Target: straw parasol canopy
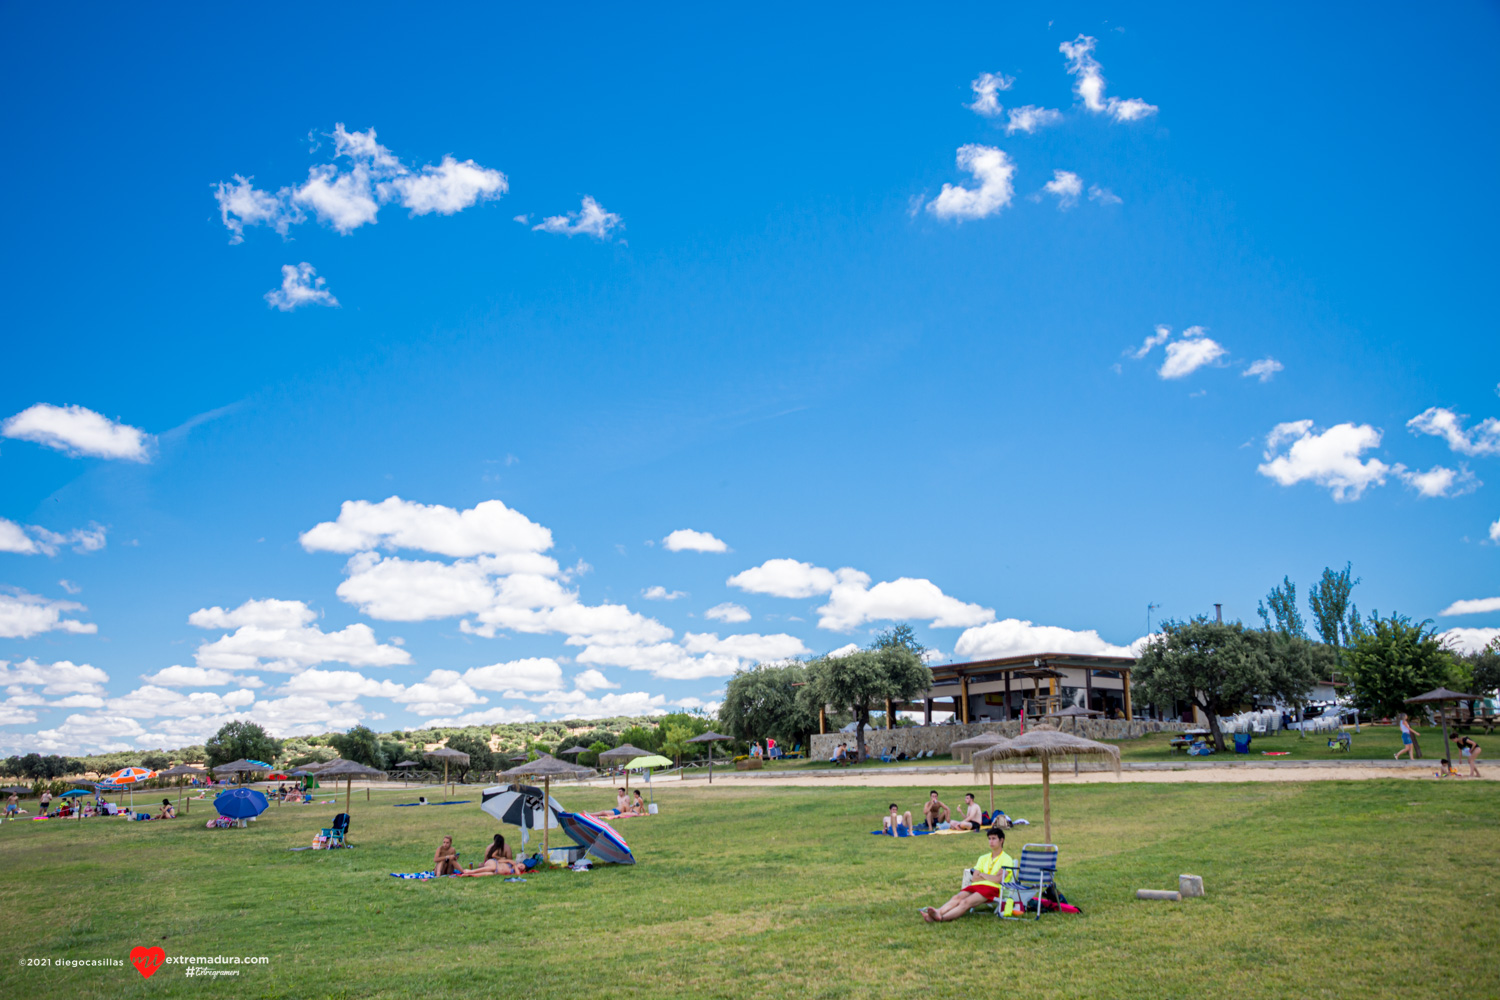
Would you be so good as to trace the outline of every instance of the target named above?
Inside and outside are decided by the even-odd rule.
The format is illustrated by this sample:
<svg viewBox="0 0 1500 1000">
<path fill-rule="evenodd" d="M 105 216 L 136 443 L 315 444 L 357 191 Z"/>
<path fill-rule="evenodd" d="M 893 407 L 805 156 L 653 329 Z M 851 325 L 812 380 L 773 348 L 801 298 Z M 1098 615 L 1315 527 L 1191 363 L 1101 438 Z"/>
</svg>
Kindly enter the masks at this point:
<svg viewBox="0 0 1500 1000">
<path fill-rule="evenodd" d="M 1476 700 L 1479 696 L 1470 694 L 1454 692 L 1442 686 L 1434 690 L 1406 700 L 1408 704 L 1441 704 L 1449 701 Z M 1442 719 L 1445 744 L 1445 757 L 1451 761 L 1452 757 L 1446 722 L 1446 714 L 1442 714 Z"/>
<path fill-rule="evenodd" d="M 245 759 L 241 759 L 212 768 L 214 776 L 241 775 L 248 773 L 257 773 L 270 771 L 267 766 Z"/>
<path fill-rule="evenodd" d="M 989 732 L 953 742 L 950 746 L 950 753 L 958 752 L 961 763 L 963 758 L 963 751 L 972 751 L 989 747 L 1001 743 L 1009 742 L 1007 738 L 997 733 L 990 733 Z"/>
<path fill-rule="evenodd" d="M 179 764 L 170 768 L 157 772 L 157 776 L 170 778 L 177 777 L 206 775 L 208 771 L 185 764 Z M 179 808 L 183 807 L 183 800 L 182 789 L 179 788 Z M 185 816 L 188 809 L 182 809 Z"/>
<path fill-rule="evenodd" d="M 466 753 L 445 746 L 424 752 L 424 757 L 442 759 L 444 767 L 444 782 L 445 786 L 449 784 L 448 777 L 448 768 L 450 763 L 460 763 L 466 765 L 470 764 L 470 756 Z"/>
<path fill-rule="evenodd" d="M 709 783 L 712 783 L 713 769 L 713 759 L 712 742 L 732 740 L 732 738 L 710 730 L 685 742 L 692 743 L 708 743 L 709 759 Z"/>
<path fill-rule="evenodd" d="M 599 763 L 612 766 L 618 764 L 624 764 L 638 757 L 651 755 L 652 751 L 644 750 L 629 744 L 624 744 L 609 750 L 600 752 L 598 756 Z M 625 777 L 627 790 L 629 786 L 629 772 L 627 771 Z"/>
<path fill-rule="evenodd" d="M 514 768 L 502 772 L 496 777 L 516 779 L 526 777 L 542 777 L 544 782 L 544 803 L 550 802 L 550 778 L 555 776 L 560 777 L 576 777 L 586 774 L 593 774 L 592 770 L 560 760 L 547 754 L 542 754 L 536 760 L 523 763 Z M 544 857 L 549 849 L 548 834 L 550 827 L 550 823 L 543 825 Z"/>
<path fill-rule="evenodd" d="M 581 746 L 575 746 L 559 751 L 559 754 L 565 754 L 572 755 L 587 752 L 588 748 Z"/>
<path fill-rule="evenodd" d="M 346 779 L 346 813 L 350 807 L 352 781 L 355 777 L 372 778 L 386 778 L 385 772 L 347 759 L 337 758 L 320 766 L 317 774 L 320 779 L 328 777 Z"/>
<path fill-rule="evenodd" d="M 1056 758 L 1081 755 L 1098 756 L 1112 761 L 1117 774 L 1121 771 L 1119 747 L 1094 741 L 1072 734 L 1060 732 L 1050 725 L 1042 724 L 1006 744 L 974 752 L 973 767 L 977 775 L 981 764 L 992 765 L 993 761 L 1033 758 L 1041 760 L 1044 792 L 1044 835 L 1047 843 L 1052 843 L 1050 828 L 1050 762 Z"/>
</svg>

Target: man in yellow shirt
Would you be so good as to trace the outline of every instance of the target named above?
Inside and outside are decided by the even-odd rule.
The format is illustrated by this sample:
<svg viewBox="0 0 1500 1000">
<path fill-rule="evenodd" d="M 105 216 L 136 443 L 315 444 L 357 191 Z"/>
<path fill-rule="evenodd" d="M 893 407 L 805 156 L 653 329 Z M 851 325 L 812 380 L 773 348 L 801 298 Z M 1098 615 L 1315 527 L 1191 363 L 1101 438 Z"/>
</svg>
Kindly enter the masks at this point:
<svg viewBox="0 0 1500 1000">
<path fill-rule="evenodd" d="M 1003 850 L 1005 834 L 998 826 L 988 830 L 990 853 L 980 856 L 975 865 L 973 878 L 969 885 L 960 889 L 953 897 L 940 908 L 926 907 L 921 911 L 925 921 L 931 922 L 951 921 L 969 912 L 972 908 L 995 902 L 1000 894 L 1002 881 L 1006 876 L 1004 870 L 1016 868 L 1014 860 Z"/>
</svg>

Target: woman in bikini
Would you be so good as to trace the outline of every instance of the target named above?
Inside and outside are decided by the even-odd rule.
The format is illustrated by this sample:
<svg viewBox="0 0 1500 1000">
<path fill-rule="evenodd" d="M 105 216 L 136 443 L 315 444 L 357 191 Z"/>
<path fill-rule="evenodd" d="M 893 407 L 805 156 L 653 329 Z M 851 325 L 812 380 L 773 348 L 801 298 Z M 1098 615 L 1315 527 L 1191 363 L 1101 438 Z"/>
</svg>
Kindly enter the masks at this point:
<svg viewBox="0 0 1500 1000">
<path fill-rule="evenodd" d="M 507 846 L 503 834 L 496 834 L 492 843 L 486 850 L 483 862 L 466 871 L 460 871 L 456 873 L 463 876 L 518 875 L 525 871 L 524 865 L 513 860 L 511 849 Z"/>
<path fill-rule="evenodd" d="M 632 814 L 632 805 L 630 797 L 623 787 L 617 789 L 617 806 L 612 810 L 597 814 L 600 818 L 620 818 Z"/>
<path fill-rule="evenodd" d="M 634 801 L 632 807 L 632 815 L 641 816 L 645 816 L 649 815 L 649 809 L 647 804 L 638 790 L 634 791 Z"/>
<path fill-rule="evenodd" d="M 441 876 L 458 873 L 458 859 L 457 852 L 453 849 L 451 836 L 445 836 L 435 854 L 434 859 L 434 875 Z"/>
<path fill-rule="evenodd" d="M 1476 762 L 1482 751 L 1478 744 L 1469 737 L 1462 736 L 1455 739 L 1454 745 L 1460 748 L 1461 754 L 1468 762 L 1470 777 L 1480 777 Z"/>
</svg>

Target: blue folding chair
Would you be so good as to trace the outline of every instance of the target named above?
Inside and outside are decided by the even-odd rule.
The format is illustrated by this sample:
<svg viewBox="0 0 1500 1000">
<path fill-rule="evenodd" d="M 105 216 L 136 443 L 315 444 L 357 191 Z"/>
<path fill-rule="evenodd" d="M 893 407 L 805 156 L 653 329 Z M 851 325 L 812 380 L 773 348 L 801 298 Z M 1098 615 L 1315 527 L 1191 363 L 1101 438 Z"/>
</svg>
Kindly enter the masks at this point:
<svg viewBox="0 0 1500 1000">
<path fill-rule="evenodd" d="M 1252 738 L 1252 734 L 1248 733 L 1233 733 L 1234 749 L 1235 754 L 1248 754 Z"/>
<path fill-rule="evenodd" d="M 1041 901 L 1046 890 L 1054 885 L 1058 856 L 1058 846 L 1049 844 L 1025 844 L 1022 850 L 1022 856 L 1012 875 L 1002 882 L 1002 891 L 996 903 L 995 915 L 1003 919 L 1022 919 L 1017 916 L 1005 915 L 1005 901 L 1009 899 L 1017 903 L 1023 912 L 1030 910 L 1031 904 L 1035 900 L 1035 919 L 1040 919 Z"/>
<path fill-rule="evenodd" d="M 337 847 L 347 847 L 346 835 L 350 822 L 350 816 L 346 813 L 340 813 L 334 817 L 333 826 L 322 831 L 325 839 L 327 848 L 331 849 Z"/>
</svg>

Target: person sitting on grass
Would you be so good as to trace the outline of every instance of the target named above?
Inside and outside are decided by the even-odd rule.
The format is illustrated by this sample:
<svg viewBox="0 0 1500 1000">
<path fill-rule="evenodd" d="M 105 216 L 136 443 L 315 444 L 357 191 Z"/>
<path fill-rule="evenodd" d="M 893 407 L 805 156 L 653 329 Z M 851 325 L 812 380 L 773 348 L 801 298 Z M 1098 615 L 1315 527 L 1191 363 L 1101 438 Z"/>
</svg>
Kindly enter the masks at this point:
<svg viewBox="0 0 1500 1000">
<path fill-rule="evenodd" d="M 968 913 L 970 909 L 996 901 L 1001 891 L 1001 884 L 1005 877 L 1004 868 L 1015 869 L 1015 862 L 1004 850 L 1005 831 L 992 827 L 988 832 L 990 850 L 988 854 L 980 856 L 975 865 L 972 881 L 967 887 L 963 887 L 940 908 L 926 907 L 921 912 L 926 922 L 944 922 L 954 920 Z"/>
<path fill-rule="evenodd" d="M 639 816 L 645 816 L 649 815 L 649 808 L 639 790 L 634 791 L 634 801 L 632 805 L 632 815 Z"/>
<path fill-rule="evenodd" d="M 169 819 L 176 818 L 176 814 L 175 809 L 169 799 L 165 798 L 162 801 L 162 809 L 156 818 L 159 819 Z"/>
<path fill-rule="evenodd" d="M 968 831 L 978 831 L 984 826 L 982 809 L 978 804 L 973 793 L 965 793 L 966 813 L 964 819 L 953 824 L 952 828 Z"/>
<path fill-rule="evenodd" d="M 630 797 L 625 788 L 617 788 L 617 804 L 613 810 L 597 814 L 602 818 L 619 818 L 628 815 L 632 812 L 632 805 Z"/>
<path fill-rule="evenodd" d="M 456 873 L 463 876 L 516 875 L 525 872 L 524 865 L 513 860 L 512 851 L 507 845 L 502 834 L 496 834 L 492 843 L 486 850 L 483 861 L 466 871 L 461 870 Z"/>
<path fill-rule="evenodd" d="M 445 836 L 442 841 L 434 856 L 434 875 L 439 876 L 456 874 L 458 870 L 458 853 L 453 847 L 451 836 Z"/>
<path fill-rule="evenodd" d="M 936 830 L 939 824 L 948 822 L 951 814 L 949 808 L 939 800 L 939 794 L 936 790 L 932 790 L 923 810 L 924 820 L 929 830 Z"/>
<path fill-rule="evenodd" d="M 883 827 L 884 831 L 894 836 L 902 836 L 901 830 L 904 824 L 908 836 L 913 830 L 912 815 L 910 811 L 900 813 L 897 803 L 891 803 L 889 807 L 889 813 L 883 817 Z"/>
</svg>

